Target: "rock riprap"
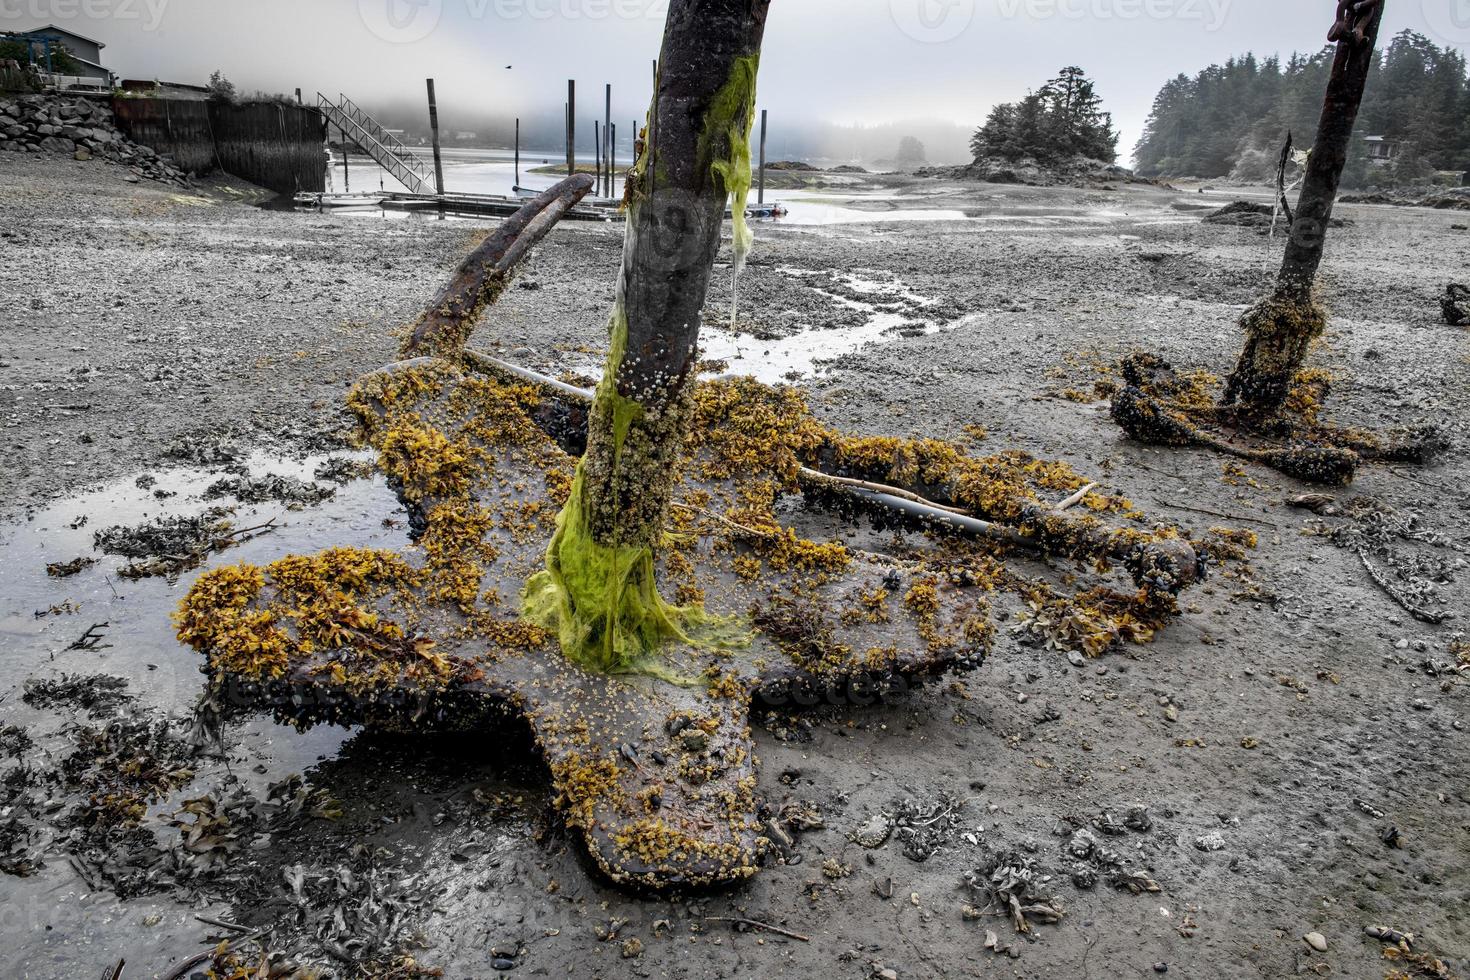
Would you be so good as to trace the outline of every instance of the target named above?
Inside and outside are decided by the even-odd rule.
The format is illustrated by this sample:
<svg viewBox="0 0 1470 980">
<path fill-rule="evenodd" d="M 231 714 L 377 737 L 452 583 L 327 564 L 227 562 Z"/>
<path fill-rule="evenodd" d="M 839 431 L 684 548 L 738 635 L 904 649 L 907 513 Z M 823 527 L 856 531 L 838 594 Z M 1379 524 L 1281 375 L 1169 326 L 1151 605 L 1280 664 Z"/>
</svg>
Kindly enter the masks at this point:
<svg viewBox="0 0 1470 980">
<path fill-rule="evenodd" d="M 167 157 L 146 146 L 135 144 L 116 128 L 114 114 L 109 106 L 84 98 L 71 98 L 46 95 L 22 95 L 0 103 L 0 151 L 24 153 L 66 155 L 82 161 L 99 159 L 129 167 L 131 178 L 151 180 L 186 187 L 189 177 Z"/>
</svg>

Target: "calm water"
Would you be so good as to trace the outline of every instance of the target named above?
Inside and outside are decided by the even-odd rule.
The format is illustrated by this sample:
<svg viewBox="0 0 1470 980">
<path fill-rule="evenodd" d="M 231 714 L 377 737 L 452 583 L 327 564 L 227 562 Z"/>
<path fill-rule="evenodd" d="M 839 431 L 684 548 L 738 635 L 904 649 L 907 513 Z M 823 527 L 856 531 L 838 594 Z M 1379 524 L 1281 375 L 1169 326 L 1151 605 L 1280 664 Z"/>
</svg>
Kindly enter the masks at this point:
<svg viewBox="0 0 1470 980">
<path fill-rule="evenodd" d="M 767 191 L 767 201 L 780 201 L 790 212 L 778 221 L 792 225 L 827 225 L 865 222 L 964 221 L 967 216 L 959 210 L 923 208 L 923 194 L 905 195 L 799 191 Z M 508 149 L 445 149 L 442 154 L 446 192 L 510 196 L 517 182 L 514 152 Z M 337 193 L 407 190 L 403 185 L 368 157 L 353 153 L 345 165 L 336 150 L 329 173 L 328 190 Z M 564 152 L 522 150 L 519 186 L 538 192 L 552 186 L 565 176 Z M 905 200 L 916 206 L 906 208 L 893 205 L 877 211 L 842 206 L 844 202 L 864 199 L 890 201 Z M 384 210 L 374 207 L 358 212 L 400 218 L 409 212 Z M 532 173 L 532 169 L 559 165 L 558 173 Z M 623 195 L 624 181 L 616 179 L 614 197 Z M 579 165 L 594 163 L 592 156 L 578 156 Z M 431 162 L 431 152 L 420 148 L 416 152 Z M 627 158 L 614 163 L 626 168 Z"/>
<path fill-rule="evenodd" d="M 513 150 L 448 148 L 442 151 L 446 192 L 511 195 L 516 184 L 516 170 Z M 344 167 L 339 151 L 333 150 L 334 162 L 329 172 L 328 189 L 333 192 L 404 191 L 405 187 L 370 158 L 359 154 L 351 154 Z M 539 191 L 553 186 L 564 174 L 539 174 L 529 172 L 534 168 L 559 164 L 564 172 L 565 160 L 564 151 L 522 150 L 520 186 Z M 432 151 L 420 148 L 415 151 L 432 168 Z M 617 180 L 615 191 L 618 196 L 623 192 L 623 180 Z M 579 156 L 578 163 L 594 163 L 591 156 Z M 614 161 L 619 167 L 627 167 L 629 160 Z"/>
</svg>

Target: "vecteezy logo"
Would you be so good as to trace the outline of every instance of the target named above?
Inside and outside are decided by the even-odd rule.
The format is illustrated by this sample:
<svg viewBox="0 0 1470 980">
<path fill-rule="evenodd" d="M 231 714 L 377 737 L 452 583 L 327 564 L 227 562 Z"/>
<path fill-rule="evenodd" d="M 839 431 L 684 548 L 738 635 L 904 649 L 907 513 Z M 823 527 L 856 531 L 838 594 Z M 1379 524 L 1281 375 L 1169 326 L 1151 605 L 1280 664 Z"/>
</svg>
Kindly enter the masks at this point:
<svg viewBox="0 0 1470 980">
<path fill-rule="evenodd" d="M 1421 0 L 1425 18 L 1432 31 L 1443 41 L 1453 44 L 1470 44 L 1470 0 Z"/>
<path fill-rule="evenodd" d="M 375 35 L 388 43 L 403 44 L 414 43 L 428 37 L 438 25 L 443 9 L 443 0 L 358 0 L 359 13 L 364 25 Z"/>
<path fill-rule="evenodd" d="M 943 43 L 958 37 L 969 27 L 975 16 L 975 0 L 890 0 L 891 15 L 895 23 L 904 34 L 923 43 Z"/>
</svg>

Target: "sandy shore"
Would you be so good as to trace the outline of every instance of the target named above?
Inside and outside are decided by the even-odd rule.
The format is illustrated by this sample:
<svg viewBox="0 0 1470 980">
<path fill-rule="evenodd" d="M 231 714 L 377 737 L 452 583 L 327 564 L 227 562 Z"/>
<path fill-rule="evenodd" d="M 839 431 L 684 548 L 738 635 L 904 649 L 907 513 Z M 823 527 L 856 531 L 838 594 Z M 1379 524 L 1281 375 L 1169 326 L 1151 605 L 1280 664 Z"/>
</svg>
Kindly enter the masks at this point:
<svg viewBox="0 0 1470 980">
<path fill-rule="evenodd" d="M 1250 465 L 1242 475 L 1208 452 L 1159 452 L 1127 442 L 1089 393 L 1101 366 L 1138 347 L 1224 374 L 1240 344 L 1234 320 L 1268 280 L 1279 249 L 1254 230 L 1200 224 L 1198 207 L 1231 199 L 1155 188 L 1077 191 L 921 182 L 846 202 L 872 220 L 802 227 L 761 224 L 732 331 L 727 267 L 710 297 L 711 348 L 741 368 L 792 375 L 826 419 L 854 431 L 964 439 L 966 425 L 988 429 L 985 451 L 1013 448 L 1069 462 L 1157 517 L 1200 531 L 1223 524 L 1259 533 L 1250 583 L 1220 577 L 1189 595 L 1185 615 L 1155 641 L 1081 665 L 1008 635 L 978 675 L 920 692 L 896 706 L 763 719 L 755 732 L 768 802 L 812 801 L 825 825 L 800 835 L 800 863 L 771 866 L 737 893 L 672 901 L 638 901 L 595 882 L 554 820 L 538 766 L 516 731 L 432 748 L 356 733 L 296 733 L 263 720 L 229 726 L 226 759 L 203 761 L 167 802 L 200 796 L 233 774 L 251 794 L 295 771 L 342 803 L 343 816 L 257 837 L 237 855 L 239 875 L 119 896 L 83 882 L 58 832 L 32 877 L 0 876 L 0 974 L 36 978 L 94 974 L 124 955 L 130 976 L 156 976 L 219 931 L 192 918 L 198 912 L 254 926 L 298 915 L 282 880 L 327 875 L 363 840 L 378 848 L 373 879 L 419 889 L 403 907 L 424 943 L 417 958 L 453 977 L 489 975 L 497 955 L 532 975 L 687 977 L 805 976 L 1018 977 L 1189 977 L 1383 976 L 1388 966 L 1365 926 L 1399 928 L 1460 972 L 1470 961 L 1470 752 L 1464 731 L 1470 678 L 1446 669 L 1461 620 L 1432 627 L 1412 620 L 1370 581 L 1355 555 L 1308 531 L 1323 521 L 1282 501 L 1309 488 Z M 173 642 L 166 615 L 191 580 L 121 583 L 112 558 L 72 579 L 47 579 L 44 564 L 77 556 L 94 529 L 167 509 L 133 481 L 154 473 L 196 509 L 210 474 L 174 472 L 202 447 L 229 442 L 288 462 L 341 449 L 345 387 L 394 356 L 396 329 L 413 318 L 488 225 L 477 221 L 397 220 L 259 210 L 246 187 L 218 182 L 184 194 L 128 183 L 105 165 L 9 157 L 0 161 L 0 292 L 5 298 L 0 394 L 8 466 L 0 467 L 0 704 L 37 744 L 3 763 L 54 767 L 69 745 L 71 713 L 20 701 L 26 678 L 105 674 L 127 678 L 139 711 L 186 715 L 200 682 L 192 656 Z M 1436 298 L 1448 281 L 1470 282 L 1470 235 L 1453 212 L 1351 205 L 1329 245 L 1324 288 L 1333 326 L 1312 360 L 1338 376 L 1328 415 L 1349 424 L 1441 423 L 1457 447 L 1428 469 L 1368 467 L 1342 499 L 1369 498 L 1421 516 L 1452 558 L 1470 546 L 1470 369 L 1466 334 L 1441 323 Z M 476 346 L 543 371 L 598 369 L 621 246 L 620 226 L 565 225 L 550 237 L 476 334 Z M 357 480 L 326 505 L 286 514 L 286 528 L 212 562 L 402 538 L 397 505 L 381 482 Z M 1001 916 L 967 920 L 965 872 L 1010 849 L 1051 875 L 1066 917 L 1020 937 Z M 1104 840 L 1161 885 L 1155 895 L 1073 885 L 1072 830 L 1147 806 L 1151 825 Z M 952 833 L 923 863 L 849 839 L 877 813 L 947 794 L 965 802 Z M 1470 611 L 1470 573 L 1439 586 L 1447 611 Z M 64 649 L 88 624 L 110 623 L 111 649 Z M 809 938 L 736 930 L 706 917 L 760 919 Z M 884 221 L 885 211 L 954 211 L 946 221 Z M 147 826 L 176 836 L 160 803 Z M 363 895 L 344 886 L 336 901 L 360 910 Z M 983 948 L 989 929 L 1017 958 Z M 44 615 L 68 600 L 81 612 Z"/>
</svg>

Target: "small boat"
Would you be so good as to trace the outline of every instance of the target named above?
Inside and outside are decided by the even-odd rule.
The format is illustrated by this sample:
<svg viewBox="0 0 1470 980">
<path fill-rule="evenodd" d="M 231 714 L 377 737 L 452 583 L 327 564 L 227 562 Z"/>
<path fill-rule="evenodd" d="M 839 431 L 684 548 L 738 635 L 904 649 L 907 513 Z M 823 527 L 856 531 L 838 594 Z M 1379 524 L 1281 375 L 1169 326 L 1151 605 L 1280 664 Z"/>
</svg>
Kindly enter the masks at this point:
<svg viewBox="0 0 1470 980">
<path fill-rule="evenodd" d="M 304 192 L 296 195 L 295 200 L 298 205 L 313 207 L 327 208 L 380 207 L 387 197 L 384 193 L 318 193 Z"/>
<path fill-rule="evenodd" d="M 789 212 L 784 206 L 778 203 L 771 203 L 767 204 L 751 204 L 746 207 L 744 213 L 746 218 L 777 218 L 786 216 Z M 732 212 L 727 209 L 726 214 L 727 218 L 733 217 Z"/>
</svg>

